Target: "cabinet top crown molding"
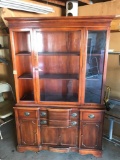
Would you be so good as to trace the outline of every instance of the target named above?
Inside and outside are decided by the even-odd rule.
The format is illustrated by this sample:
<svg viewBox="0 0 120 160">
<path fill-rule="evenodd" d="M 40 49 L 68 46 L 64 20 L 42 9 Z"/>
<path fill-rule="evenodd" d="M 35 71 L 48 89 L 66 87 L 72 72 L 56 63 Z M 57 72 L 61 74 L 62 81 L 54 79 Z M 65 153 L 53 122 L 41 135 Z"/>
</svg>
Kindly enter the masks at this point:
<svg viewBox="0 0 120 160">
<path fill-rule="evenodd" d="M 90 27 L 95 26 L 109 26 L 111 21 L 116 17 L 113 15 L 109 16 L 85 16 L 69 17 L 7 17 L 4 19 L 8 21 L 8 26 L 9 28 L 20 27 L 18 28 L 25 27 L 46 27 L 47 22 L 48 24 L 48 28 L 51 27 L 60 27 L 64 26 L 69 27 L 90 26 Z M 27 22 L 29 23 L 26 23 Z"/>
</svg>

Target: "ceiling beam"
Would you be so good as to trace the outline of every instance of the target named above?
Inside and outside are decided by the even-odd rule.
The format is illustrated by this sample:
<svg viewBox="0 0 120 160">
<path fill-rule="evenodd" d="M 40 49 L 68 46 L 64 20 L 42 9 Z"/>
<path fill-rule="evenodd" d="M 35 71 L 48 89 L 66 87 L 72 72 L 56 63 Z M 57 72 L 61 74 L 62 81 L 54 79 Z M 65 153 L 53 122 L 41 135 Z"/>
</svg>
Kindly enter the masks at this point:
<svg viewBox="0 0 120 160">
<path fill-rule="evenodd" d="M 35 1 L 42 2 L 48 4 L 46 3 L 58 6 L 65 7 L 66 3 L 66 1 L 69 1 L 67 0 L 32 0 Z M 78 0 L 79 4 L 78 2 L 79 6 L 91 4 L 91 2 L 96 3 L 100 2 L 113 1 L 111 0 Z"/>
<path fill-rule="evenodd" d="M 65 1 L 53 0 L 37 0 L 41 2 L 53 4 L 61 6 L 65 6 Z"/>
<path fill-rule="evenodd" d="M 61 1 L 63 0 L 38 0 L 36 1 L 47 3 L 56 5 L 63 6 L 65 7 L 66 3 L 67 0 Z M 78 0 L 78 2 L 81 2 L 85 4 L 90 4 L 90 0 Z"/>
<path fill-rule="evenodd" d="M 78 0 L 78 1 L 86 4 L 90 4 L 90 0 Z"/>
</svg>

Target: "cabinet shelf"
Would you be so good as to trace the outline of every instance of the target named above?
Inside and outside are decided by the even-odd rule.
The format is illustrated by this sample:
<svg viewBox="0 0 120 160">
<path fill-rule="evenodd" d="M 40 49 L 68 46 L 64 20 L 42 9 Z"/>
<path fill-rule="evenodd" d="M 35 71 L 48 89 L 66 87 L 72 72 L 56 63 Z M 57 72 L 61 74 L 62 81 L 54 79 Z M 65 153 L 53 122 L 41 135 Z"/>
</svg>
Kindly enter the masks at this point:
<svg viewBox="0 0 120 160">
<path fill-rule="evenodd" d="M 17 78 L 21 79 L 32 79 L 33 77 L 34 76 L 30 73 L 25 73 L 23 74 Z"/>
<path fill-rule="evenodd" d="M 56 95 L 58 94 L 52 95 L 48 93 L 49 94 L 41 94 L 40 100 L 43 101 L 55 101 L 68 102 L 78 102 L 78 95 L 71 95 L 73 94 L 65 95 Z"/>
<path fill-rule="evenodd" d="M 9 34 L 5 33 L 0 33 L 0 36 L 9 36 Z"/>
<path fill-rule="evenodd" d="M 23 56 L 21 55 L 27 56 L 31 55 L 31 52 L 25 51 L 20 51 L 22 52 L 17 52 L 16 55 Z"/>
<path fill-rule="evenodd" d="M 19 99 L 22 101 L 34 101 L 34 96 L 33 92 L 29 92 L 31 93 L 26 93 Z"/>
<path fill-rule="evenodd" d="M 79 56 L 80 54 L 80 52 L 38 52 L 39 57 L 40 55 L 43 56 Z"/>
<path fill-rule="evenodd" d="M 78 79 L 78 74 L 41 74 L 40 73 L 39 78 L 44 79 Z M 34 76 L 30 73 L 25 73 L 21 75 L 17 78 L 22 79 L 32 79 L 33 77 Z"/>
<path fill-rule="evenodd" d="M 78 74 L 41 74 L 38 76 L 42 79 L 68 79 L 66 80 L 71 79 L 78 79 L 79 75 L 78 77 Z"/>
</svg>

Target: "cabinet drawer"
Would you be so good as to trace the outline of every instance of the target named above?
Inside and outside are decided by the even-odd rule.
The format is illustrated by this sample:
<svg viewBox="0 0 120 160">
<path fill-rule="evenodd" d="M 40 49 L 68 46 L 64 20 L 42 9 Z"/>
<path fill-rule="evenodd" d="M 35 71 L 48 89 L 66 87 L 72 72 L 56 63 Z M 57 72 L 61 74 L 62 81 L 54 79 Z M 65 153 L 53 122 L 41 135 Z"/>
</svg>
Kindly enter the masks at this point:
<svg viewBox="0 0 120 160">
<path fill-rule="evenodd" d="M 70 121 L 68 120 L 64 121 L 60 120 L 62 121 L 58 120 L 53 121 L 55 120 L 49 120 L 49 123 L 48 121 L 49 126 L 59 127 L 63 127 L 76 126 L 78 125 L 78 121 Z"/>
<path fill-rule="evenodd" d="M 72 126 L 75 127 L 73 126 L 78 126 L 78 121 L 73 121 L 65 120 L 61 121 L 63 120 L 51 120 L 41 119 L 40 124 L 41 125 L 45 125 L 53 127 L 67 127 Z"/>
<path fill-rule="evenodd" d="M 69 120 L 70 110 L 71 109 L 48 109 L 48 114 L 49 120 Z"/>
<path fill-rule="evenodd" d="M 49 126 L 60 127 L 68 127 L 70 122 L 68 121 L 70 120 L 63 121 L 57 120 L 53 121 L 55 120 L 49 120 L 48 124 L 49 122 Z"/>
<path fill-rule="evenodd" d="M 82 120 L 91 121 L 102 121 L 103 117 L 103 113 L 99 112 L 95 112 L 89 111 L 91 112 L 87 111 L 89 112 L 82 112 Z"/>
<path fill-rule="evenodd" d="M 25 109 L 27 110 L 23 109 L 25 110 L 20 109 L 19 111 L 18 109 L 18 116 L 22 118 L 37 118 L 38 116 L 38 111 L 34 110 L 31 110 L 27 109 L 29 110 Z"/>
</svg>

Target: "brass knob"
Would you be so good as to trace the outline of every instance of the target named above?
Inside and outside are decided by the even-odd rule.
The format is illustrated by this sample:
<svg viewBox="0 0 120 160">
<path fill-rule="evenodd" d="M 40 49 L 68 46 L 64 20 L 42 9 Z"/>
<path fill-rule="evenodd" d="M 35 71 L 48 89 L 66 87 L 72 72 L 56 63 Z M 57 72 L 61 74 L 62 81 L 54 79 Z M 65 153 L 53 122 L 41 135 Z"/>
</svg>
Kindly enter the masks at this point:
<svg viewBox="0 0 120 160">
<path fill-rule="evenodd" d="M 71 116 L 73 117 L 77 117 L 77 113 L 72 113 Z"/>
<path fill-rule="evenodd" d="M 43 117 L 46 116 L 46 112 L 42 112 L 39 114 Z"/>
<path fill-rule="evenodd" d="M 77 125 L 77 122 L 76 121 L 72 121 L 71 124 L 73 126 Z"/>
<path fill-rule="evenodd" d="M 94 114 L 90 114 L 87 116 L 91 119 L 95 118 L 95 115 Z"/>
<path fill-rule="evenodd" d="M 26 116 L 29 116 L 31 114 L 28 112 L 24 112 L 25 117 Z"/>
<path fill-rule="evenodd" d="M 47 121 L 45 120 L 41 120 L 40 123 L 41 124 L 45 125 L 46 123 L 47 125 Z"/>
</svg>

